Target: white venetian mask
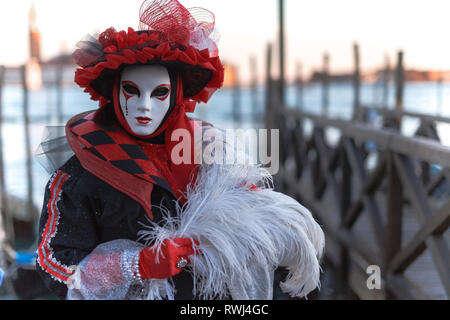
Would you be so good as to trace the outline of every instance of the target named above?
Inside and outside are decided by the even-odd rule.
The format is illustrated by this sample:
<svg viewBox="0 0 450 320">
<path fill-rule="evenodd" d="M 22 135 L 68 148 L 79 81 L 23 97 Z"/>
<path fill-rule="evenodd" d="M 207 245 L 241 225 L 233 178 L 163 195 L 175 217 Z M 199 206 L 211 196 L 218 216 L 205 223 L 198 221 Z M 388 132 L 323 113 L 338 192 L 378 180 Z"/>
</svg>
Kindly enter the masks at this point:
<svg viewBox="0 0 450 320">
<path fill-rule="evenodd" d="M 165 67 L 158 65 L 134 66 L 127 67 L 123 70 L 120 83 L 120 105 L 124 116 L 132 132 L 139 136 L 147 136 L 152 134 L 157 130 L 170 107 L 170 101 L 171 87 L 169 73 Z"/>
</svg>

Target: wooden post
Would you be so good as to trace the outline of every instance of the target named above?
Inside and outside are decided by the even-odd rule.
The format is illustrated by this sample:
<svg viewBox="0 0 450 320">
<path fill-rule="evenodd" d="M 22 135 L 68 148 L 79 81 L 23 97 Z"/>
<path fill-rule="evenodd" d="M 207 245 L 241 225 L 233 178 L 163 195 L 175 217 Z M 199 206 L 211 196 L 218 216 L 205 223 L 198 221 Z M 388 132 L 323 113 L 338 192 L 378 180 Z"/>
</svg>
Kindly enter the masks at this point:
<svg viewBox="0 0 450 320">
<path fill-rule="evenodd" d="M 296 66 L 296 94 L 296 103 L 297 107 L 301 110 L 303 110 L 304 99 L 303 94 L 303 80 L 302 76 L 303 70 L 302 65 L 299 61 Z"/>
<path fill-rule="evenodd" d="M 363 120 L 363 115 L 361 114 L 360 101 L 360 62 L 359 47 L 357 43 L 356 42 L 353 46 L 354 60 L 354 64 L 355 70 L 354 68 L 353 85 L 354 92 L 353 113 L 353 119 L 356 120 Z"/>
<path fill-rule="evenodd" d="M 250 60 L 250 67 L 251 81 L 250 86 L 251 90 L 252 110 L 252 114 L 253 120 L 255 124 L 260 125 L 260 121 L 258 109 L 259 104 L 258 104 L 257 83 L 257 66 L 256 57 L 251 55 Z"/>
<path fill-rule="evenodd" d="M 326 116 L 328 115 L 329 109 L 329 62 L 330 58 L 328 53 L 325 53 L 323 57 L 323 61 L 322 82 L 322 114 Z"/>
<path fill-rule="evenodd" d="M 0 208 L 3 212 L 5 208 L 4 206 L 5 202 L 5 182 L 4 173 L 3 152 L 3 140 L 2 136 L 3 114 L 3 98 L 2 100 L 3 92 L 4 78 L 5 72 L 5 68 L 4 66 L 0 66 L 0 177 L 1 199 L 1 204 Z"/>
<path fill-rule="evenodd" d="M 63 124 L 63 97 L 62 93 L 63 87 L 63 69 L 64 71 L 62 64 L 58 64 L 56 71 L 56 91 L 57 89 L 56 96 L 56 105 L 57 125 L 59 126 Z"/>
<path fill-rule="evenodd" d="M 266 129 L 271 130 L 273 127 L 273 103 L 272 99 L 273 89 L 273 83 L 271 74 L 272 62 L 272 44 L 269 43 L 267 47 L 266 58 L 266 110 L 265 115 Z M 270 136 L 268 134 L 268 139 Z M 270 143 L 267 144 L 270 146 Z"/>
<path fill-rule="evenodd" d="M 395 74 L 395 111 L 403 111 L 403 102 L 404 80 L 403 51 L 398 51 L 398 57 L 397 66 Z M 402 117 L 399 115 L 395 115 L 397 116 L 386 117 L 384 121 L 385 121 L 385 126 L 398 130 L 401 128 L 401 123 Z"/>
<path fill-rule="evenodd" d="M 271 125 L 270 130 L 275 123 L 279 123 L 279 112 L 285 108 L 285 55 L 284 30 L 284 0 L 279 0 L 279 72 L 278 91 L 277 108 L 275 111 L 272 104 L 271 108 L 271 112 L 270 116 L 271 120 Z M 278 297 L 278 285 L 275 287 L 274 285 L 274 297 Z M 268 140 L 268 146 L 269 152 L 271 143 L 270 138 L 270 133 L 269 132 L 267 142 Z M 280 159 L 282 159 L 283 150 L 280 144 Z M 275 272 L 275 280 L 279 276 L 278 272 Z M 284 130 L 284 127 L 279 129 Z"/>
<path fill-rule="evenodd" d="M 0 66 L 0 204 L 1 216 L 5 234 L 5 241 L 4 245 L 8 244 L 10 247 L 14 241 L 14 230 L 12 217 L 9 214 L 6 189 L 5 174 L 4 162 L 3 151 L 3 137 L 2 133 L 3 119 L 3 88 L 5 76 L 6 71 L 4 66 Z"/>
<path fill-rule="evenodd" d="M 56 117 L 58 132 L 58 137 L 61 137 L 65 135 L 65 128 L 63 125 L 64 118 L 63 97 L 63 89 L 64 69 L 63 64 L 59 62 L 56 69 Z M 60 165 L 62 160 L 62 154 L 58 151 L 55 158 L 56 162 Z"/>
<path fill-rule="evenodd" d="M 403 110 L 403 102 L 404 80 L 404 76 L 403 57 L 403 53 L 404 52 L 400 51 L 398 53 L 398 57 L 396 73 L 396 99 L 395 108 L 398 112 Z"/>
<path fill-rule="evenodd" d="M 279 109 L 284 108 L 285 100 L 285 54 L 284 45 L 285 47 L 284 38 L 284 0 L 279 0 L 279 67 L 280 69 L 279 94 L 281 105 Z"/>
<path fill-rule="evenodd" d="M 241 90 L 240 85 L 239 72 L 237 67 L 234 67 L 235 73 L 235 81 L 232 88 L 232 93 L 233 119 L 235 126 L 239 125 L 241 121 Z"/>
<path fill-rule="evenodd" d="M 382 108 L 387 108 L 388 106 L 389 96 L 389 92 L 390 72 L 390 60 L 388 55 L 386 53 L 385 60 L 385 65 L 383 73 L 382 92 Z"/>
<path fill-rule="evenodd" d="M 438 115 L 442 115 L 443 97 L 443 76 L 441 75 L 437 81 L 437 113 Z"/>
<path fill-rule="evenodd" d="M 28 214 L 32 216 L 33 222 L 37 223 L 38 216 L 34 216 L 33 193 L 33 181 L 32 168 L 31 147 L 29 127 L 30 127 L 30 123 L 28 111 L 29 101 L 29 93 L 27 81 L 27 68 L 24 64 L 21 69 L 22 82 L 23 94 L 23 112 L 24 130 L 25 138 L 24 136 L 25 148 L 26 163 L 27 183 L 27 207 Z M 37 224 L 33 224 L 34 226 Z"/>
<path fill-rule="evenodd" d="M 265 114 L 265 126 L 267 130 L 267 141 L 266 145 L 262 145 L 261 147 L 266 148 L 265 153 L 267 155 L 272 154 L 271 149 L 271 137 L 270 130 L 274 128 L 274 116 L 273 99 L 274 101 L 273 94 L 274 92 L 272 74 L 271 76 L 272 68 L 272 44 L 268 43 L 267 47 L 266 56 L 266 86 L 265 91 L 266 89 Z M 277 175 L 273 178 L 276 179 Z"/>
</svg>

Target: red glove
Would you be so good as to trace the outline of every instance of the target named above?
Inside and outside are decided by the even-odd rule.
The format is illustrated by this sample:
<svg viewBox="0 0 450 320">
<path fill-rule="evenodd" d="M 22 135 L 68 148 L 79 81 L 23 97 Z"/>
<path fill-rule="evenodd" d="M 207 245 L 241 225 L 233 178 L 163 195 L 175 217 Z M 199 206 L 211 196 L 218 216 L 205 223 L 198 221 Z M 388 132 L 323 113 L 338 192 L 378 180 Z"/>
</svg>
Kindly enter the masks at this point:
<svg viewBox="0 0 450 320">
<path fill-rule="evenodd" d="M 192 245 L 192 240 L 187 238 L 176 238 L 171 240 L 165 240 L 161 246 L 159 258 L 159 262 L 157 265 L 156 260 L 157 251 L 153 246 L 145 248 L 140 251 L 139 262 L 139 272 L 142 279 L 163 279 L 170 278 L 181 272 L 185 268 L 176 265 L 183 259 L 186 259 L 187 263 L 191 263 L 187 256 L 190 255 L 197 254 Z M 194 244 L 198 245 L 197 240 Z"/>
</svg>

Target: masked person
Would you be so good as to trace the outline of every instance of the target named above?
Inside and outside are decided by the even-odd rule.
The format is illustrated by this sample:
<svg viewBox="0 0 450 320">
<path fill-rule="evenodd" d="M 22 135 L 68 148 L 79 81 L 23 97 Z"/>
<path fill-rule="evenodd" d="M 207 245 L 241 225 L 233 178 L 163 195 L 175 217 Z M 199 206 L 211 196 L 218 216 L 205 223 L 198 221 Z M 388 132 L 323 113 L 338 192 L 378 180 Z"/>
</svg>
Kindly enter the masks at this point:
<svg viewBox="0 0 450 320">
<path fill-rule="evenodd" d="M 294 296 L 304 296 L 319 284 L 319 262 L 324 243 L 323 233 L 308 211 L 291 198 L 275 192 L 264 183 L 271 179 L 264 170 L 256 166 L 213 164 L 204 164 L 197 159 L 206 143 L 195 138 L 211 128 L 219 137 L 221 132 L 207 124 L 189 119 L 185 114 L 193 112 L 197 102 L 207 102 L 213 93 L 222 86 L 224 72 L 212 34 L 214 27 L 214 14 L 199 8 L 187 10 L 177 0 L 158 0 L 143 2 L 140 14 L 140 30 L 117 31 L 110 27 L 97 38 L 89 37 L 79 43 L 73 57 L 80 67 L 75 73 L 75 82 L 100 103 L 100 109 L 75 116 L 66 124 L 66 139 L 74 155 L 54 172 L 47 185 L 40 223 L 40 234 L 37 264 L 44 281 L 62 299 L 225 299 L 272 299 L 273 271 L 280 265 L 287 266 L 290 272 L 282 289 Z M 180 149 L 181 136 L 188 142 Z"/>
</svg>

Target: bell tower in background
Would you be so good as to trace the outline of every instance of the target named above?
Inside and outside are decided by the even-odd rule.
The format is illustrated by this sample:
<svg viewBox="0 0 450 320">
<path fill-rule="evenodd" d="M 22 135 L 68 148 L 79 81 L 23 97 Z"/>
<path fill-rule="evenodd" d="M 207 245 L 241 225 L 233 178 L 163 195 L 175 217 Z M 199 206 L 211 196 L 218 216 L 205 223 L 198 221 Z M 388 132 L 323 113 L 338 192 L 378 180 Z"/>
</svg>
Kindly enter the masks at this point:
<svg viewBox="0 0 450 320">
<path fill-rule="evenodd" d="M 28 89 L 33 90 L 39 90 L 42 85 L 41 54 L 40 50 L 41 38 L 40 33 L 38 29 L 37 23 L 37 19 L 34 1 L 33 0 L 29 13 L 29 57 L 25 67 L 26 74 L 25 79 Z"/>
<path fill-rule="evenodd" d="M 41 62 L 40 49 L 40 34 L 37 26 L 36 17 L 36 12 L 34 2 L 33 0 L 29 13 L 29 40 L 30 60 L 34 60 L 34 61 L 39 63 Z"/>
</svg>

